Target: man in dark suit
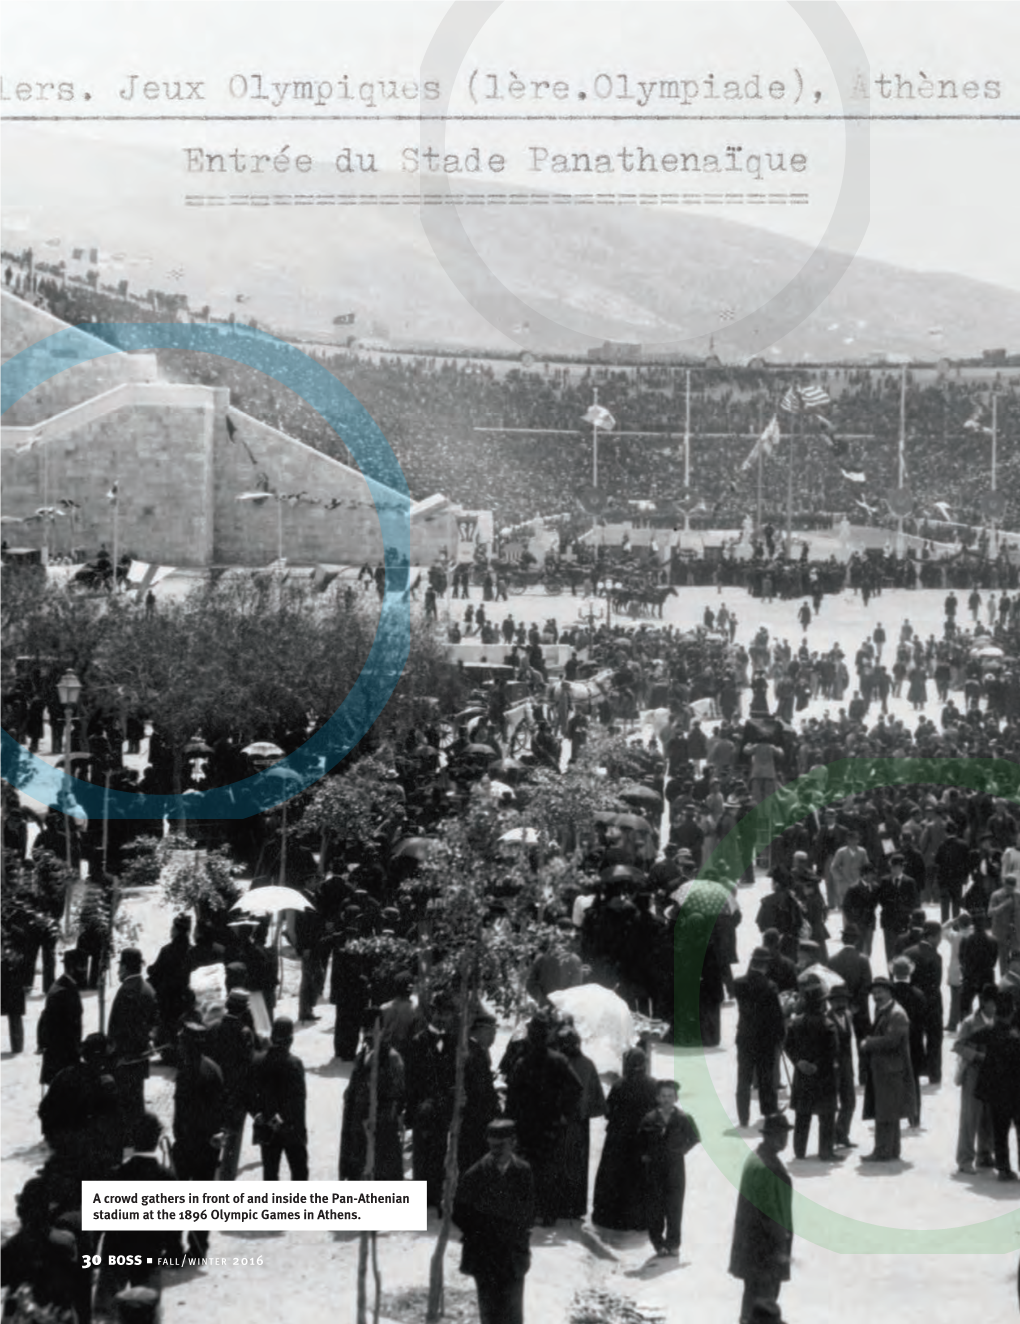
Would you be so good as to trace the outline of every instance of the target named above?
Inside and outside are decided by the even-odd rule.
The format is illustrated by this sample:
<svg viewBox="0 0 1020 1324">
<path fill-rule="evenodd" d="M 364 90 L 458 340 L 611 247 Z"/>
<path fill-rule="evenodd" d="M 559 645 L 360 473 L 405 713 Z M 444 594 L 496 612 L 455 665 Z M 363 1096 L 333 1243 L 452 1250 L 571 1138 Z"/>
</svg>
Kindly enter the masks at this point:
<svg viewBox="0 0 1020 1324">
<path fill-rule="evenodd" d="M 850 997 L 846 984 L 840 983 L 831 988 L 829 996 L 829 1017 L 837 1032 L 839 1049 L 837 1060 L 837 1084 L 838 1106 L 835 1125 L 835 1148 L 852 1148 L 857 1146 L 850 1138 L 850 1127 L 856 1107 L 856 1095 L 853 1056 L 854 1031 L 850 1006 Z"/>
<path fill-rule="evenodd" d="M 869 997 L 873 975 L 870 960 L 858 950 L 856 930 L 848 925 L 843 930 L 841 948 L 829 958 L 828 965 L 840 978 L 847 990 L 853 1031 L 858 1046 L 870 1032 Z"/>
<path fill-rule="evenodd" d="M 879 883 L 878 896 L 881 909 L 880 918 L 887 962 L 896 954 L 896 939 L 909 929 L 911 916 L 918 903 L 919 889 L 917 881 L 904 872 L 904 854 L 897 852 L 890 857 L 890 875 Z"/>
<path fill-rule="evenodd" d="M 874 867 L 869 863 L 862 866 L 860 879 L 850 885 L 844 896 L 842 907 L 845 927 L 852 927 L 857 930 L 856 947 L 866 958 L 871 956 L 876 914 L 879 901 L 879 896 Z"/>
<path fill-rule="evenodd" d="M 763 971 L 775 985 L 778 992 L 796 992 L 798 988 L 798 974 L 796 962 L 783 954 L 780 949 L 781 939 L 778 929 L 768 928 L 762 934 L 762 947 L 769 953 L 769 960 Z"/>
<path fill-rule="evenodd" d="M 959 827 L 954 821 L 948 821 L 946 827 L 946 837 L 934 854 L 934 866 L 943 923 L 951 916 L 956 919 L 960 911 L 963 889 L 969 876 L 971 864 L 971 851 L 959 834 Z"/>
<path fill-rule="evenodd" d="M 159 1011 L 158 1040 L 160 1045 L 171 1045 L 176 1037 L 177 1022 L 187 1009 L 194 950 L 191 941 L 191 916 L 185 914 L 174 917 L 172 925 L 170 941 L 161 948 L 154 963 L 148 967 L 148 980 L 156 993 Z"/>
<path fill-rule="evenodd" d="M 220 1021 L 209 1028 L 206 1052 L 222 1073 L 224 1089 L 223 1145 L 217 1179 L 223 1181 L 232 1181 L 236 1179 L 243 1140 L 245 1122 L 251 1103 L 252 1072 L 255 1054 L 256 1037 L 248 1022 L 250 1015 L 248 990 L 235 987 L 230 990 L 227 996 L 225 1013 Z"/>
<path fill-rule="evenodd" d="M 290 1051 L 293 1042 L 294 1028 L 291 1018 L 279 1017 L 273 1021 L 270 1048 L 256 1060 L 253 1072 L 253 1103 L 259 1142 L 261 1146 L 264 1181 L 276 1181 L 279 1177 L 281 1155 L 286 1154 L 292 1181 L 307 1181 L 309 1176 L 307 1144 L 305 1076 L 303 1062 Z"/>
<path fill-rule="evenodd" d="M 49 1085 L 61 1070 L 78 1062 L 82 1037 L 83 1008 L 79 989 L 85 979 L 85 958 L 74 949 L 63 953 L 63 973 L 50 985 L 37 1028 L 37 1046 L 43 1057 L 40 1079 L 43 1085 Z"/>
<path fill-rule="evenodd" d="M 133 1146 L 134 1130 L 145 1111 L 144 1085 L 149 1073 L 149 1054 L 159 1013 L 156 992 L 142 977 L 143 955 L 137 948 L 126 948 L 121 954 L 119 966 L 120 985 L 112 1003 L 109 1017 L 108 1032 L 123 1116 L 125 1143 Z"/>
<path fill-rule="evenodd" d="M 998 954 L 998 944 L 988 931 L 987 913 L 977 910 L 971 913 L 974 924 L 973 932 L 961 941 L 959 955 L 961 974 L 961 988 L 960 1009 L 962 1018 L 971 1014 L 974 1001 L 987 984 L 995 982 L 995 971 Z"/>
<path fill-rule="evenodd" d="M 785 1037 L 785 1024 L 777 989 L 765 972 L 770 960 L 768 949 L 763 947 L 753 950 L 747 974 L 734 981 L 734 992 L 738 1009 L 738 1021 L 736 1035 L 737 1057 L 737 1086 L 736 1095 L 738 1119 L 741 1128 L 749 1125 L 752 1081 L 757 1076 L 760 1109 L 764 1117 L 777 1110 L 776 1073 L 777 1055 Z"/>
<path fill-rule="evenodd" d="M 453 1221 L 463 1234 L 461 1273 L 475 1277 L 481 1324 L 523 1324 L 524 1278 L 530 1266 L 530 1233 L 536 1214 L 535 1185 L 530 1166 L 514 1153 L 516 1124 L 507 1118 L 491 1122 L 486 1133 L 490 1152 L 461 1176 L 454 1203 Z"/>
<path fill-rule="evenodd" d="M 889 968 L 893 997 L 908 1017 L 909 1023 L 908 1041 L 914 1084 L 915 1105 L 910 1117 L 910 1125 L 916 1127 L 920 1125 L 922 1099 L 919 1078 L 925 1073 L 926 1061 L 926 1049 L 924 1029 L 926 1012 L 925 996 L 912 982 L 915 967 L 909 957 L 901 954 L 891 962 Z"/>
<path fill-rule="evenodd" d="M 941 940 L 941 925 L 935 921 L 925 922 L 921 941 L 903 953 L 915 964 L 911 982 L 925 997 L 924 1027 L 925 1051 L 925 1072 L 931 1085 L 941 1083 L 944 1016 L 942 993 L 943 962 L 937 948 Z"/>
<path fill-rule="evenodd" d="M 179 1058 L 174 1091 L 173 1134 L 173 1162 L 179 1180 L 214 1181 L 219 1160 L 219 1146 L 216 1140 L 223 1124 L 224 1102 L 223 1078 L 220 1069 L 205 1053 L 208 1031 L 202 1023 L 189 1021 L 184 1023 L 177 1042 Z M 208 1247 L 209 1231 L 196 1231 L 189 1234 L 188 1240 L 192 1255 L 205 1256 Z"/>
<path fill-rule="evenodd" d="M 99 1295 L 111 1296 L 125 1286 L 149 1286 L 158 1292 L 161 1288 L 161 1270 L 158 1263 L 177 1239 L 175 1233 L 164 1231 L 138 1231 L 125 1229 L 106 1232 L 103 1243 L 104 1269 L 100 1278 Z M 158 1152 L 163 1126 L 153 1113 L 144 1113 L 135 1130 L 135 1150 L 132 1157 L 112 1171 L 111 1179 L 131 1182 L 176 1180 L 175 1173 L 159 1159 Z M 128 1262 L 115 1267 L 115 1257 Z"/>
</svg>

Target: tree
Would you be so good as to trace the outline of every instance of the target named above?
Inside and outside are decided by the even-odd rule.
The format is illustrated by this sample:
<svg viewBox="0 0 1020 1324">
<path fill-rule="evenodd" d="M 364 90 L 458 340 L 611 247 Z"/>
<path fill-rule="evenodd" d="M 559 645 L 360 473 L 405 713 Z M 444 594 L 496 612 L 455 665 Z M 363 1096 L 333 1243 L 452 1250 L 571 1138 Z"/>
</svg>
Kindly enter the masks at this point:
<svg viewBox="0 0 1020 1324">
<path fill-rule="evenodd" d="M 499 840 L 513 819 L 481 799 L 471 803 L 465 816 L 442 823 L 436 848 L 422 864 L 420 878 L 406 888 L 424 907 L 425 921 L 421 927 L 421 940 L 431 967 L 427 999 L 441 992 L 456 1002 L 458 1022 L 453 1110 L 447 1142 L 440 1231 L 430 1264 L 427 1321 L 432 1324 L 443 1316 L 443 1261 L 450 1234 L 454 1196 L 459 1175 L 458 1150 L 464 1101 L 464 1079 L 471 1014 L 483 994 L 506 1012 L 517 1009 L 522 993 L 521 968 L 527 968 L 554 931 L 545 918 L 558 899 L 548 893 L 549 879 L 533 867 L 529 855 L 519 852 L 505 863 L 499 862 Z M 549 849 L 549 838 L 540 839 L 540 849 Z"/>
</svg>

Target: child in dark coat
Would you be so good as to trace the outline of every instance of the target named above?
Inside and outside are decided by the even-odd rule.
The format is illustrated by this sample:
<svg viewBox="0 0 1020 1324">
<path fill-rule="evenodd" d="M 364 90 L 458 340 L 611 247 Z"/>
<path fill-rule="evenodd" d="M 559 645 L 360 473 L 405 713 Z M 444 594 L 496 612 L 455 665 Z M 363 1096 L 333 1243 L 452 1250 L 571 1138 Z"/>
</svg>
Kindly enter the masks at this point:
<svg viewBox="0 0 1020 1324">
<path fill-rule="evenodd" d="M 646 1114 L 641 1123 L 639 1136 L 645 1173 L 646 1203 L 649 1237 L 658 1256 L 679 1258 L 683 1207 L 686 1181 L 685 1156 L 701 1140 L 695 1121 L 677 1106 L 679 1086 L 673 1079 L 657 1081 L 657 1107 Z"/>
</svg>

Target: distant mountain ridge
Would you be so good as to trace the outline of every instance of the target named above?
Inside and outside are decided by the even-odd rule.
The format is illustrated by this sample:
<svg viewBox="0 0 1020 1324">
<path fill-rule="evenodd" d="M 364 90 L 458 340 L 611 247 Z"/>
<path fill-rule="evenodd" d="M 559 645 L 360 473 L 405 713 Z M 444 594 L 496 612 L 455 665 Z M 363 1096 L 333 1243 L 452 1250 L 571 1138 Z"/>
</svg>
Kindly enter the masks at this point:
<svg viewBox="0 0 1020 1324">
<path fill-rule="evenodd" d="M 1020 349 L 1020 292 L 949 273 L 923 273 L 856 257 L 817 309 L 796 312 L 798 278 L 812 247 L 752 224 L 662 208 L 562 204 L 430 205 L 428 224 L 442 255 L 438 261 L 414 204 L 184 206 L 185 193 L 224 195 L 243 192 L 228 178 L 183 179 L 158 149 L 90 142 L 80 161 L 68 153 L 61 170 L 36 170 L 7 159 L 3 245 L 13 249 L 33 241 L 40 256 L 96 244 L 122 259 L 101 264 L 101 281 L 187 292 L 192 309 L 210 304 L 215 315 L 252 319 L 296 338 L 372 337 L 393 344 L 429 343 L 545 353 L 580 353 L 603 340 L 639 343 L 648 350 L 705 355 L 711 335 L 724 362 L 760 354 L 783 362 L 853 360 L 884 354 L 919 359 L 975 357 L 988 348 Z M 378 173 L 359 185 L 363 193 L 413 194 L 417 177 Z M 788 330 L 766 332 L 762 308 L 783 291 L 794 306 Z M 118 184 L 115 204 L 101 188 L 105 169 Z M 479 196 L 483 186 L 457 182 L 458 194 Z M 61 238 L 61 249 L 40 247 L 51 235 Z M 336 317 L 352 313 L 354 324 L 334 326 Z M 500 186 L 503 196 L 537 192 Z M 269 179 L 265 189 L 297 187 Z M 471 244 L 467 249 L 459 238 L 458 221 Z M 26 145 L 12 136 L 16 154 Z M 490 310 L 492 322 L 472 305 Z"/>
</svg>

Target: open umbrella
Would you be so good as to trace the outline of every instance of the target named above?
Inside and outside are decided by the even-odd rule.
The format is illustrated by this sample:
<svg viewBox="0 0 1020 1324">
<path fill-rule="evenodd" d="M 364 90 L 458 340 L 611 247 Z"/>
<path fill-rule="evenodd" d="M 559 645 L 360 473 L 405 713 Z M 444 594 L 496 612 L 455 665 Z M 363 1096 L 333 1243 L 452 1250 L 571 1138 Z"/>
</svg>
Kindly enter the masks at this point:
<svg viewBox="0 0 1020 1324">
<path fill-rule="evenodd" d="M 487 711 L 486 707 L 478 706 L 470 706 L 455 715 L 454 720 L 458 722 L 466 721 L 472 718 L 485 715 Z"/>
<path fill-rule="evenodd" d="M 990 643 L 983 643 L 978 647 L 971 649 L 971 656 L 985 658 L 1002 658 L 1005 652 L 999 647 Z"/>
<path fill-rule="evenodd" d="M 434 839 L 422 837 L 409 837 L 398 842 L 393 852 L 393 858 L 410 859 L 420 861 L 428 858 L 436 844 Z"/>
<path fill-rule="evenodd" d="M 652 788 L 641 786 L 625 787 L 619 794 L 618 798 L 627 804 L 637 807 L 645 807 L 654 812 L 661 813 L 662 807 L 662 799 Z"/>
<path fill-rule="evenodd" d="M 534 845 L 539 843 L 539 835 L 536 829 L 532 827 L 516 827 L 509 830 L 498 839 L 501 844 L 515 844 Z"/>
<path fill-rule="evenodd" d="M 422 744 L 414 747 L 410 752 L 410 758 L 422 758 L 438 756 L 439 752 L 435 747 L 427 744 Z"/>
<path fill-rule="evenodd" d="M 463 752 L 464 755 L 470 757 L 486 757 L 494 760 L 497 756 L 497 751 L 488 745 L 480 743 L 471 743 L 466 746 Z"/>
<path fill-rule="evenodd" d="M 625 864 L 615 864 L 601 871 L 599 876 L 600 882 L 605 883 L 619 881 L 625 881 L 641 883 L 646 880 L 645 872 L 633 866 Z"/>
<path fill-rule="evenodd" d="M 514 758 L 507 758 L 497 760 L 490 764 L 489 771 L 491 775 L 500 777 L 508 781 L 520 779 L 528 770 L 525 764 Z"/>
<path fill-rule="evenodd" d="M 513 799 L 515 794 L 513 788 L 507 783 L 495 780 L 491 780 L 489 788 L 489 794 L 492 799 L 498 802 L 502 801 L 506 798 Z"/>
<path fill-rule="evenodd" d="M 314 905 L 301 893 L 293 889 L 276 885 L 252 888 L 230 909 L 241 911 L 251 915 L 273 915 L 286 910 L 315 910 Z"/>
<path fill-rule="evenodd" d="M 640 816 L 631 814 L 616 814 L 612 820 L 615 825 L 623 829 L 635 831 L 652 832 L 652 828 L 646 819 Z"/>
<path fill-rule="evenodd" d="M 278 759 L 283 757 L 284 751 L 278 746 L 272 742 L 266 741 L 257 741 L 242 749 L 242 753 L 254 759 Z"/>
</svg>

